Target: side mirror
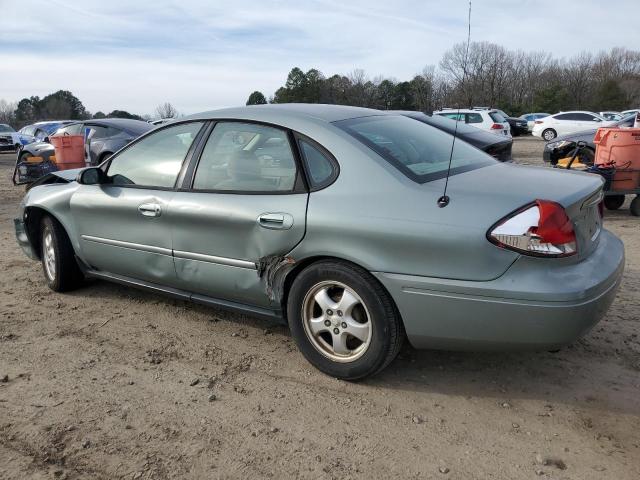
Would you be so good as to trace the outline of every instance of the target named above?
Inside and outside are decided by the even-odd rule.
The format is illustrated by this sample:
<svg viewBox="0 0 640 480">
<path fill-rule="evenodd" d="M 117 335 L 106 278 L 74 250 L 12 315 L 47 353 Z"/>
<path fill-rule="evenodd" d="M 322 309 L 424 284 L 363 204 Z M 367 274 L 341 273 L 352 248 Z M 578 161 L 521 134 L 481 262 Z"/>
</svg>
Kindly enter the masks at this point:
<svg viewBox="0 0 640 480">
<path fill-rule="evenodd" d="M 77 182 L 82 185 L 98 185 L 102 184 L 107 183 L 107 176 L 105 172 L 101 169 L 97 167 L 90 167 L 84 169 L 80 171 L 76 179 Z"/>
</svg>

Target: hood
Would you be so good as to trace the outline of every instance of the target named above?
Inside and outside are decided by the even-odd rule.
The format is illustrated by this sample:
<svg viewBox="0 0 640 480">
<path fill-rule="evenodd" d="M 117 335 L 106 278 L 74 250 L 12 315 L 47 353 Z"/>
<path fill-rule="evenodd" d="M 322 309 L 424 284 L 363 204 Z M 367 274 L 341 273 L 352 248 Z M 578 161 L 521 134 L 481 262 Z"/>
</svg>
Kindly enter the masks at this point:
<svg viewBox="0 0 640 480">
<path fill-rule="evenodd" d="M 75 169 L 64 170 L 52 172 L 41 177 L 37 180 L 27 185 L 26 190 L 28 191 L 38 186 L 45 185 L 75 182 L 78 174 L 83 168 L 79 168 Z"/>
</svg>

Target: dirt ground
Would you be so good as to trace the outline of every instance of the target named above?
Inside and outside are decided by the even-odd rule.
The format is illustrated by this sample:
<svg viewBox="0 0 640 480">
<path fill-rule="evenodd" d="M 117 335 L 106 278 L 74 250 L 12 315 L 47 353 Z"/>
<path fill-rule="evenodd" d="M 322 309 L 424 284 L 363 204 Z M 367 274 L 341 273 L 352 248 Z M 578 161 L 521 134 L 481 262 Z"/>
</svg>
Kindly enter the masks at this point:
<svg viewBox="0 0 640 480">
<path fill-rule="evenodd" d="M 14 156 L 0 155 L 0 431 L 0 479 L 314 478 L 557 479 L 639 479 L 640 467 L 640 219 L 629 216 L 628 203 L 618 212 L 606 212 L 605 225 L 625 241 L 627 256 L 625 278 L 617 298 L 605 319 L 583 340 L 556 353 L 460 353 L 405 350 L 380 376 L 361 383 L 348 383 L 325 376 L 308 364 L 297 350 L 287 330 L 253 318 L 185 303 L 111 284 L 95 282 L 72 294 L 53 294 L 45 285 L 40 265 L 25 258 L 15 243 L 12 221 L 23 192 L 8 181 Z M 534 138 L 516 139 L 514 153 L 519 162 L 541 165 L 542 142 Z"/>
</svg>

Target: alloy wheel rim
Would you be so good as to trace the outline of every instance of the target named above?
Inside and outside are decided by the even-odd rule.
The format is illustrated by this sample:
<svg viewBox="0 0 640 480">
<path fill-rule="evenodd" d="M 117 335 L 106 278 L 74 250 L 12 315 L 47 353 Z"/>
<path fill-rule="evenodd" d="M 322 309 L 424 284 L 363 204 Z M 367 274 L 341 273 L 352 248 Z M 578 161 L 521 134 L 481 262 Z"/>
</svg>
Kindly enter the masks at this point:
<svg viewBox="0 0 640 480">
<path fill-rule="evenodd" d="M 551 140 L 556 137 L 555 136 L 553 133 L 554 132 L 546 131 L 544 137 L 545 135 L 545 140 Z"/>
<path fill-rule="evenodd" d="M 47 231 L 45 234 L 43 241 L 43 253 L 45 269 L 46 273 L 48 277 L 51 281 L 55 280 L 56 268 L 55 254 L 53 238 L 51 232 Z"/>
<path fill-rule="evenodd" d="M 371 319 L 365 304 L 357 293 L 343 283 L 334 281 L 323 281 L 313 286 L 306 294 L 303 302 L 302 315 L 305 333 L 316 350 L 323 355 L 333 361 L 341 363 L 347 363 L 355 361 L 365 354 L 371 342 L 373 330 Z"/>
</svg>

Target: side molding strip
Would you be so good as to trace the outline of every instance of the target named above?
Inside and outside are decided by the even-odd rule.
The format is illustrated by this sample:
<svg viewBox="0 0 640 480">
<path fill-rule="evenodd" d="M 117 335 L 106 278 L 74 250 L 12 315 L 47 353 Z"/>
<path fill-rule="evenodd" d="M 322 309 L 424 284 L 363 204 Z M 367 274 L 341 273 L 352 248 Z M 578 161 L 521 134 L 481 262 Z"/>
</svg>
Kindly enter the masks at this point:
<svg viewBox="0 0 640 480">
<path fill-rule="evenodd" d="M 256 270 L 257 268 L 255 263 L 249 261 L 223 257 L 214 256 L 190 252 L 180 251 L 175 251 L 174 249 L 173 253 L 176 258 L 186 259 L 218 264 L 242 268 Z"/>
<path fill-rule="evenodd" d="M 153 253 L 169 256 L 172 256 L 172 250 L 165 248 L 134 243 L 86 235 L 81 235 L 81 238 L 86 241 L 114 246 L 124 248 L 143 251 Z"/>
<path fill-rule="evenodd" d="M 142 251 L 184 259 L 192 260 L 254 270 L 258 269 L 256 264 L 250 261 L 209 255 L 191 252 L 181 251 L 175 251 L 171 249 L 123 241 L 85 235 L 81 235 L 81 238 L 86 241 L 124 248 Z"/>
</svg>

